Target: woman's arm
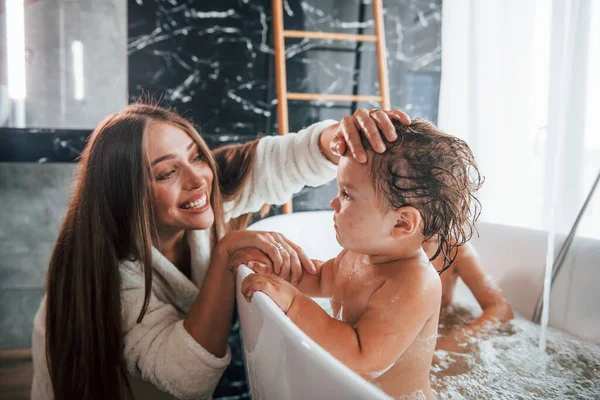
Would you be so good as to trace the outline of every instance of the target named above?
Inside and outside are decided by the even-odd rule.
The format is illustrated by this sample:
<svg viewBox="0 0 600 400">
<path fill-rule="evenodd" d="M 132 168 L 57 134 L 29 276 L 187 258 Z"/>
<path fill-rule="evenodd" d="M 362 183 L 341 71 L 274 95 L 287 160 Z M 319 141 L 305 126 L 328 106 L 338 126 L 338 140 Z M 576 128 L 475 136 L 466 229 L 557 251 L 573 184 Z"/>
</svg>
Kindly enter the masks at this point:
<svg viewBox="0 0 600 400">
<path fill-rule="evenodd" d="M 204 325 L 204 329 L 200 329 L 194 324 L 191 329 L 185 326 L 184 315 L 170 304 L 161 302 L 155 295 L 151 294 L 146 314 L 140 323 L 136 323 L 144 298 L 144 278 L 139 266 L 133 264 L 127 269 L 122 268 L 122 311 L 124 346 L 123 353 L 127 367 L 130 373 L 140 376 L 160 389 L 179 398 L 209 398 L 217 384 L 231 357 L 229 349 L 226 344 L 227 334 L 231 321 L 231 313 L 229 309 L 233 306 L 234 286 L 233 276 L 217 274 L 212 262 L 204 282 L 210 286 L 221 285 L 222 296 L 215 295 L 215 291 L 208 288 L 206 293 L 201 293 L 204 299 L 209 298 L 217 304 L 204 310 L 196 309 L 188 314 L 207 320 L 212 319 L 215 323 L 211 325 Z M 214 315 L 209 308 L 220 311 L 219 315 Z"/>
<path fill-rule="evenodd" d="M 335 177 L 337 161 L 349 148 L 355 158 L 362 162 L 366 161 L 366 155 L 361 143 L 361 134 L 365 135 L 376 150 L 382 153 L 385 149 L 381 135 L 391 141 L 396 140 L 397 136 L 392 120 L 405 124 L 410 124 L 410 118 L 401 111 L 394 110 L 387 112 L 358 109 L 353 116 L 344 117 L 340 123 L 333 120 L 329 120 L 314 124 L 296 134 L 290 134 L 282 136 L 271 136 L 260 139 L 255 147 L 246 145 L 248 152 L 255 152 L 247 179 L 241 179 L 245 184 L 233 199 L 225 204 L 226 219 L 235 218 L 249 212 L 256 212 L 265 204 L 283 204 L 305 186 L 318 186 L 328 182 Z M 226 160 L 221 160 L 217 157 L 218 164 L 224 164 Z M 227 167 L 220 165 L 220 169 Z"/>
<path fill-rule="evenodd" d="M 289 240 L 277 233 L 256 231 L 233 231 L 220 240 L 213 252 L 209 267 L 198 295 L 192 307 L 184 320 L 184 326 L 193 338 L 208 351 L 222 358 L 227 353 L 227 342 L 231 321 L 235 296 L 235 277 L 234 273 L 239 263 L 239 254 L 242 249 L 255 249 L 257 253 L 266 256 L 275 270 L 292 269 L 290 262 L 286 257 L 295 258 L 298 265 L 297 269 L 303 268 L 312 273 L 317 273 L 314 265 L 301 249 L 291 246 Z M 281 251 L 276 245 L 286 244 L 286 252 Z M 244 259 L 248 264 L 254 257 Z"/>
<path fill-rule="evenodd" d="M 121 268 L 122 286 L 122 311 L 125 361 L 130 373 L 139 374 L 159 388 L 180 398 L 209 398 L 231 358 L 227 342 L 232 316 L 235 297 L 235 284 L 234 269 L 231 263 L 239 249 L 254 247 L 269 257 L 272 263 L 281 267 L 284 261 L 272 233 L 253 231 L 236 231 L 230 233 L 220 240 L 212 253 L 211 261 L 198 294 L 187 315 L 170 304 L 162 302 L 151 294 L 146 314 L 139 324 L 137 319 L 144 300 L 145 287 L 142 269 L 137 263 L 125 262 Z"/>
<path fill-rule="evenodd" d="M 215 250 L 198 295 L 192 307 L 183 322 L 183 326 L 193 338 L 197 342 L 209 352 L 218 357 L 223 357 L 228 353 L 227 345 L 228 335 L 230 330 L 235 296 L 235 276 L 227 266 L 228 259 L 227 255 Z"/>
<path fill-rule="evenodd" d="M 474 247 L 468 243 L 459 248 L 459 252 L 456 262 L 454 266 L 459 276 L 471 291 L 483 310 L 482 314 L 474 321 L 466 326 L 456 331 L 451 333 L 445 338 L 439 339 L 437 349 L 460 349 L 459 344 L 463 343 L 470 337 L 484 334 L 513 318 L 513 313 L 512 308 L 500 289 L 483 269 L 480 263 L 479 257 Z"/>
<path fill-rule="evenodd" d="M 284 136 L 270 136 L 260 139 L 256 147 L 255 152 L 249 174 L 245 179 L 242 188 L 233 199 L 225 203 L 226 220 L 237 217 L 248 212 L 256 212 L 265 204 L 282 204 L 289 200 L 293 194 L 298 192 L 305 186 L 318 186 L 328 182 L 334 178 L 336 173 L 336 165 L 327 159 L 320 149 L 319 140 L 322 132 L 328 127 L 338 122 L 330 120 L 312 125 L 296 134 L 292 133 Z"/>
</svg>

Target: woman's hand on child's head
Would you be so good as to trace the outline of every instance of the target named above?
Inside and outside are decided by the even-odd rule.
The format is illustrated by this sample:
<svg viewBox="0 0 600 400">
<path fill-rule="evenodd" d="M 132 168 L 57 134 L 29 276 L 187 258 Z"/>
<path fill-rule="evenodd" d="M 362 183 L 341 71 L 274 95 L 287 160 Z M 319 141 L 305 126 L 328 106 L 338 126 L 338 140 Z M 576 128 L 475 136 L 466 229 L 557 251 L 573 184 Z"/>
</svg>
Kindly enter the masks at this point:
<svg viewBox="0 0 600 400">
<path fill-rule="evenodd" d="M 296 295 L 300 294 L 297 288 L 288 282 L 275 275 L 265 274 L 259 274 L 255 273 L 250 275 L 243 280 L 241 290 L 247 301 L 250 302 L 255 292 L 259 291 L 264 293 L 272 299 L 283 312 L 287 313 Z"/>
<path fill-rule="evenodd" d="M 281 234 L 276 232 L 266 232 L 245 230 L 243 231 L 233 231 L 229 233 L 217 244 L 217 252 L 227 258 L 227 264 L 229 268 L 237 268 L 238 264 L 233 266 L 234 263 L 239 261 L 244 258 L 243 254 L 236 254 L 240 250 L 248 248 L 254 248 L 266 255 L 271 262 L 273 272 L 282 278 L 288 280 L 295 285 L 299 283 L 304 270 L 312 274 L 318 273 L 312 261 L 300 247 Z M 256 268 L 262 268 L 266 265 L 268 270 L 269 264 L 264 262 L 264 258 L 254 260 L 246 259 L 241 263 L 253 261 L 257 262 Z M 237 257 L 237 259 L 231 259 Z"/>
<path fill-rule="evenodd" d="M 369 110 L 365 109 L 358 109 L 353 115 L 344 117 L 340 122 L 338 132 L 335 137 L 331 140 L 330 145 L 332 151 L 340 156 L 344 155 L 348 149 L 356 160 L 362 163 L 367 161 L 366 153 L 361 142 L 360 131 L 364 134 L 375 151 L 382 153 L 386 148 L 382 139 L 382 135 L 389 141 L 395 141 L 398 137 L 393 124 L 394 121 L 399 122 L 404 125 L 411 125 L 411 118 L 405 113 L 399 110 L 392 110 L 386 111 L 373 109 Z"/>
</svg>

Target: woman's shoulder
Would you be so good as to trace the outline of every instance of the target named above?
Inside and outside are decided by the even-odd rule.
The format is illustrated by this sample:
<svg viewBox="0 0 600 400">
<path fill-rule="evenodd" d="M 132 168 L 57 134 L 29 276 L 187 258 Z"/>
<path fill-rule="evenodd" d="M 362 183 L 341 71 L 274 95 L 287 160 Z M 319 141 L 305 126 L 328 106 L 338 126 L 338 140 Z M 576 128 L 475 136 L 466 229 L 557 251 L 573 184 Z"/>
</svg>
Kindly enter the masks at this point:
<svg viewBox="0 0 600 400">
<path fill-rule="evenodd" d="M 124 259 L 119 262 L 119 269 L 121 277 L 122 289 L 127 289 L 132 287 L 136 287 L 140 285 L 144 285 L 144 269 L 142 263 L 138 260 L 132 258 L 130 259 Z"/>
<path fill-rule="evenodd" d="M 138 274 L 139 273 L 143 273 L 143 266 L 140 260 L 132 257 L 131 258 L 127 258 L 120 260 L 118 264 L 119 266 L 119 270 L 122 272 L 126 272 Z"/>
</svg>

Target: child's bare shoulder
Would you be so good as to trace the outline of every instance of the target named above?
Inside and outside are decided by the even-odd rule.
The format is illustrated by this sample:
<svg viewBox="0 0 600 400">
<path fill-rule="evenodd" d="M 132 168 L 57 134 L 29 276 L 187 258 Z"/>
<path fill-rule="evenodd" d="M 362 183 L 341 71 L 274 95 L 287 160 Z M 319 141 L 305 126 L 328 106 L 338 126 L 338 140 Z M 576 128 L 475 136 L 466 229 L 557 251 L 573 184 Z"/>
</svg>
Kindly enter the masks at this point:
<svg viewBox="0 0 600 400">
<path fill-rule="evenodd" d="M 436 270 L 431 266 L 415 266 L 391 273 L 386 278 L 370 297 L 367 308 L 370 312 L 363 314 L 361 321 L 372 323 L 373 320 L 384 319 L 388 325 L 396 326 L 400 331 L 408 326 L 414 328 L 414 338 L 429 320 L 438 316 L 440 310 L 442 287 L 441 282 Z"/>
<path fill-rule="evenodd" d="M 388 288 L 393 288 L 392 292 L 397 290 L 399 294 L 402 293 L 404 298 L 413 298 L 424 297 L 432 300 L 433 303 L 441 301 L 441 295 L 442 285 L 439 275 L 431 263 L 427 265 L 413 265 L 405 267 L 394 268 L 390 274 L 386 282 Z"/>
<path fill-rule="evenodd" d="M 439 280 L 439 275 L 431 262 L 411 262 L 410 264 L 406 264 L 402 261 L 398 261 L 388 269 L 391 271 L 390 277 L 393 279 L 404 280 L 409 280 L 411 284 L 420 282 L 425 283 L 434 283 Z"/>
</svg>

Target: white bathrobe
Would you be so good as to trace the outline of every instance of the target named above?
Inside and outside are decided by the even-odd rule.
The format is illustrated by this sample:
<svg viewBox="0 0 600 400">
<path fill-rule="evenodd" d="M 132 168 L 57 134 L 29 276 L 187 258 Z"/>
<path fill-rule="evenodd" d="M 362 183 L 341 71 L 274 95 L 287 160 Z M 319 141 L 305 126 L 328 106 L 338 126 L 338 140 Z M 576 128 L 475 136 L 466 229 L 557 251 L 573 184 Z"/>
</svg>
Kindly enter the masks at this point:
<svg viewBox="0 0 600 400">
<path fill-rule="evenodd" d="M 125 346 L 123 355 L 129 372 L 135 397 L 141 399 L 183 398 L 188 399 L 209 399 L 231 357 L 229 347 L 224 358 L 219 358 L 210 353 L 194 340 L 183 327 L 183 320 L 197 296 L 209 264 L 211 252 L 208 230 L 188 232 L 188 238 L 192 254 L 191 281 L 157 250 L 153 247 L 153 283 L 149 305 L 142 323 L 136 322 L 144 300 L 144 275 L 138 262 L 123 261 L 120 265 L 122 281 L 122 318 Z M 251 175 L 237 200 L 225 204 L 226 220 L 250 212 L 258 211 L 263 204 L 283 204 L 306 185 L 318 186 L 334 179 L 337 167 L 327 160 L 318 147 L 320 132 L 337 121 L 329 120 L 312 125 L 296 134 L 262 138 L 257 148 L 256 157 Z M 32 400 L 53 398 L 45 357 L 45 322 L 46 304 L 44 298 L 35 317 L 33 335 L 33 351 L 34 374 L 31 395 Z"/>
</svg>

